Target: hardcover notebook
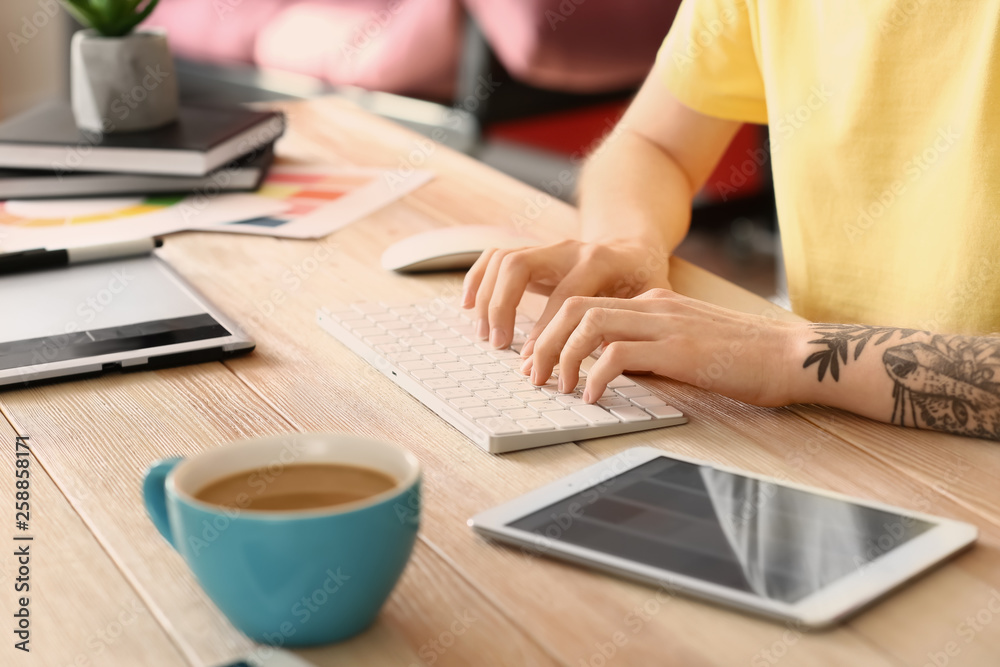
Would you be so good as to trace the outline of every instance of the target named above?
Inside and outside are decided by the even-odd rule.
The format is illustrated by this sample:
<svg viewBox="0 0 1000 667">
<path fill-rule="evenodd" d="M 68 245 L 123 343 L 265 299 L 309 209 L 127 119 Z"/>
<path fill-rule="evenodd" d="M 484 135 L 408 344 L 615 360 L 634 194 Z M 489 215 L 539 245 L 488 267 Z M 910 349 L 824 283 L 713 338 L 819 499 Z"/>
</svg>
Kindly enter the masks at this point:
<svg viewBox="0 0 1000 667">
<path fill-rule="evenodd" d="M 251 351 L 255 343 L 237 326 L 155 255 L 20 273 L 0 277 L 0 312 L 15 314 L 0 329 L 0 388 L 15 388 L 34 383 L 118 371 L 139 370 L 222 359 Z"/>
<path fill-rule="evenodd" d="M 273 159 L 273 149 L 269 145 L 204 176 L 171 176 L 101 172 L 71 172 L 59 173 L 49 170 L 0 168 L 0 200 L 15 199 L 103 197 L 129 195 L 180 194 L 205 190 L 227 192 L 256 190 L 263 180 Z"/>
<path fill-rule="evenodd" d="M 184 176 L 203 176 L 231 161 L 275 141 L 285 130 L 284 116 L 280 113 L 255 111 L 241 107 L 222 108 L 182 107 L 177 122 L 153 130 L 133 133 L 107 134 L 84 132 L 77 128 L 69 105 L 61 100 L 47 103 L 0 124 L 0 167 L 45 169 L 60 173 L 70 171 L 103 171 Z"/>
</svg>

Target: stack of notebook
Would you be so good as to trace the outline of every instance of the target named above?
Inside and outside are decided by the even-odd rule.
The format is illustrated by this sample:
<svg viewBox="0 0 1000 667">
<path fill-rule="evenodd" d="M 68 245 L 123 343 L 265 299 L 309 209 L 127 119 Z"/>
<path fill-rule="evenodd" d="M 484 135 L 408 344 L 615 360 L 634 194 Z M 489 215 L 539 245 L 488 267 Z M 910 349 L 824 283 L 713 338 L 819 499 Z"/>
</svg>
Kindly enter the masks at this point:
<svg viewBox="0 0 1000 667">
<path fill-rule="evenodd" d="M 0 124 L 0 199 L 16 199 L 203 192 L 243 191 L 256 189 L 265 176 L 272 159 L 272 144 L 284 131 L 284 118 L 280 113 L 255 111 L 240 107 L 220 108 L 185 107 L 181 109 L 178 122 L 150 131 L 121 134 L 104 134 L 81 131 L 76 127 L 70 107 L 65 102 L 50 102 Z"/>
</svg>

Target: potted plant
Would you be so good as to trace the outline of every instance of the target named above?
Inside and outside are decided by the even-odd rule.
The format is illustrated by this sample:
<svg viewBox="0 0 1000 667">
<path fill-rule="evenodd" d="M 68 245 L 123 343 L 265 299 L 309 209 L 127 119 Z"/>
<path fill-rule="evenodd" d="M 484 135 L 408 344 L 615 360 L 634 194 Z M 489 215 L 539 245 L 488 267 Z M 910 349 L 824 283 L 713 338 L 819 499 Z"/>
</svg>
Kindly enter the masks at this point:
<svg viewBox="0 0 1000 667">
<path fill-rule="evenodd" d="M 154 9 L 159 0 L 61 0 L 69 12 L 87 28 L 74 33 L 71 45 L 71 92 L 73 113 L 78 126 L 85 130 L 104 133 L 141 131 L 163 126 L 177 119 L 178 111 L 178 86 L 165 32 L 161 30 L 133 31 Z"/>
</svg>

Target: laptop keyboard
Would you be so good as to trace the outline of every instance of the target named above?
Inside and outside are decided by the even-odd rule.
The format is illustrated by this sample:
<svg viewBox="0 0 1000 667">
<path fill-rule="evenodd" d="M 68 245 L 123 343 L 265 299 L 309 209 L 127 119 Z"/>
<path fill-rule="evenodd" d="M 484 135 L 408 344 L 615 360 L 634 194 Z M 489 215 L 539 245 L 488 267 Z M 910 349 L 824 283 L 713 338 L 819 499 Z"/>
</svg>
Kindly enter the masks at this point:
<svg viewBox="0 0 1000 667">
<path fill-rule="evenodd" d="M 624 375 L 615 378 L 595 405 L 584 403 L 581 395 L 586 372 L 581 370 L 581 380 L 574 393 L 559 393 L 555 374 L 545 386 L 536 387 L 519 371 L 522 361 L 518 351 L 535 322 L 519 312 L 515 322 L 515 337 L 510 349 L 496 350 L 487 342 L 477 340 L 470 315 L 439 300 L 425 302 L 399 305 L 365 302 L 322 308 L 317 312 L 318 325 L 488 452 L 498 453 L 681 424 L 688 420 L 654 393 Z"/>
</svg>

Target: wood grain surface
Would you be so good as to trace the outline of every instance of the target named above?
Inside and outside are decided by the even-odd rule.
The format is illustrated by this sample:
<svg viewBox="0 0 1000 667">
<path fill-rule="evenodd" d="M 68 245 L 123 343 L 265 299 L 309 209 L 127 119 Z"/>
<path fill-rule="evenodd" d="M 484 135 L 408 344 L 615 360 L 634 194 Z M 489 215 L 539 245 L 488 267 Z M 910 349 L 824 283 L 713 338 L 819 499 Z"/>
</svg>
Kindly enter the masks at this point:
<svg viewBox="0 0 1000 667">
<path fill-rule="evenodd" d="M 377 259 L 387 246 L 409 234 L 444 225 L 496 223 L 551 240 L 575 233 L 573 208 L 489 168 L 331 98 L 287 107 L 292 130 L 279 146 L 285 159 L 435 171 L 435 180 L 387 208 L 318 242 L 206 233 L 172 235 L 161 252 L 167 261 L 256 338 L 256 352 L 227 362 L 66 383 L 0 394 L 0 408 L 17 432 L 31 435 L 50 490 L 37 501 L 60 538 L 48 542 L 81 553 L 79 570 L 54 552 L 40 556 L 37 568 L 52 577 L 47 600 L 65 602 L 60 610 L 39 605 L 39 630 L 62 625 L 72 631 L 49 640 L 61 665 L 131 596 L 148 609 L 114 648 L 138 665 L 215 665 L 255 650 L 210 603 L 178 555 L 161 538 L 145 516 L 138 490 L 143 469 L 160 457 L 192 454 L 238 438 L 288 431 L 346 431 L 397 441 L 420 458 L 426 477 L 421 531 L 414 557 L 374 628 L 352 641 L 299 653 L 319 665 L 651 665 L 922 665 L 945 656 L 948 665 L 1000 665 L 1000 617 L 994 623 L 989 601 L 1000 609 L 1000 462 L 993 443 L 889 427 L 840 412 L 808 406 L 763 410 L 664 379 L 640 379 L 691 418 L 686 426 L 495 456 L 488 455 L 317 327 L 317 307 L 351 300 L 459 299 L 460 273 L 404 277 L 381 270 Z M 464 525 L 469 516 L 638 444 L 973 522 L 982 530 L 979 545 L 833 631 L 809 633 L 486 542 Z M 672 281 L 680 292 L 744 311 L 787 320 L 796 317 L 683 261 L 672 260 Z M 537 314 L 543 301 L 529 295 L 521 308 Z M 1 434 L 3 447 L 12 447 L 13 433 Z"/>
</svg>

